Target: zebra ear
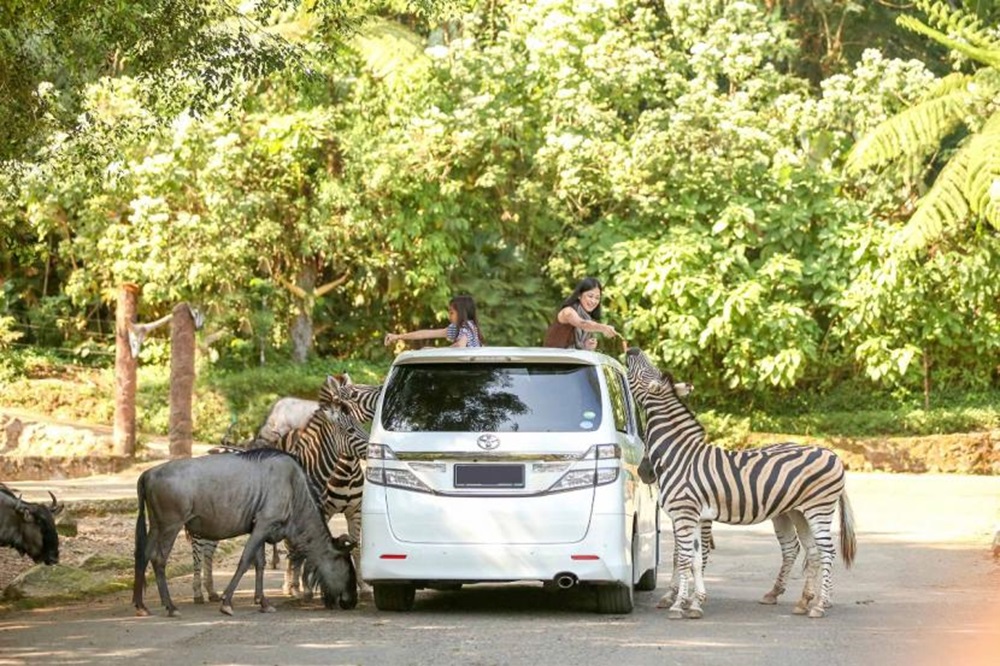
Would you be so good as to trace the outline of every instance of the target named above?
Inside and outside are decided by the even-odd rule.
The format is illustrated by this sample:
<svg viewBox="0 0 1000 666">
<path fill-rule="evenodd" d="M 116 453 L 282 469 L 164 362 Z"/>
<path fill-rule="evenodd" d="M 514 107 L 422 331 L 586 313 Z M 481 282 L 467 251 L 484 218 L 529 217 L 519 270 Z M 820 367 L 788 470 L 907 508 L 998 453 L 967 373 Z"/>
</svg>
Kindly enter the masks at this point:
<svg viewBox="0 0 1000 666">
<path fill-rule="evenodd" d="M 342 379 L 342 384 L 346 386 L 352 384 L 352 381 L 348 373 L 347 374 L 346 372 L 341 375 Z"/>
</svg>

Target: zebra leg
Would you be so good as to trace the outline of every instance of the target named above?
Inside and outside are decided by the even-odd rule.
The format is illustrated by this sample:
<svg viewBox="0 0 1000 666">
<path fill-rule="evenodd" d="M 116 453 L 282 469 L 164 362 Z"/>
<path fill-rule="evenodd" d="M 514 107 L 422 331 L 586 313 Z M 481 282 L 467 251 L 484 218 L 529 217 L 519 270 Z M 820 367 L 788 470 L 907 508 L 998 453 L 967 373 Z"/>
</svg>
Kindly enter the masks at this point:
<svg viewBox="0 0 1000 666">
<path fill-rule="evenodd" d="M 284 594 L 297 598 L 302 598 L 302 591 L 300 587 L 301 571 L 301 561 L 296 566 L 296 553 L 286 541 L 286 567 L 282 589 Z"/>
<path fill-rule="evenodd" d="M 670 585 L 667 591 L 656 604 L 656 608 L 670 608 L 674 603 L 678 595 L 680 575 L 678 567 L 678 546 L 676 537 L 673 542 L 672 572 L 670 581 Z"/>
<path fill-rule="evenodd" d="M 781 548 L 782 563 L 772 589 L 763 596 L 759 603 L 770 605 L 776 605 L 779 596 L 786 591 L 786 582 L 800 550 L 800 544 L 792 517 L 788 513 L 775 516 L 772 521 L 777 539 Z"/>
<path fill-rule="evenodd" d="M 805 551 L 805 580 L 802 595 L 793 608 L 793 614 L 800 615 L 807 614 L 812 601 L 816 596 L 816 589 L 820 568 L 819 552 L 809 523 L 801 513 L 794 511 L 791 515 L 800 542 Z"/>
<path fill-rule="evenodd" d="M 214 555 L 218 545 L 217 541 L 201 540 L 202 569 L 204 590 L 208 593 L 208 599 L 213 602 L 220 601 L 221 597 L 216 591 L 214 587 Z"/>
<path fill-rule="evenodd" d="M 702 531 L 705 526 L 702 522 L 701 528 L 693 540 L 693 565 L 692 569 L 694 586 L 694 593 L 685 606 L 684 617 L 690 619 L 699 619 L 703 617 L 703 611 L 702 606 L 707 596 L 704 580 L 705 546 L 702 540 Z"/>
<path fill-rule="evenodd" d="M 685 611 L 692 606 L 692 592 L 693 566 L 695 546 L 695 534 L 698 523 L 697 519 L 684 517 L 673 519 L 674 531 L 677 576 L 678 580 L 677 586 L 678 592 L 676 598 L 668 611 L 668 618 L 673 619 L 681 619 L 685 617 Z"/>
<path fill-rule="evenodd" d="M 205 604 L 205 599 L 202 593 L 202 581 L 201 574 L 203 565 L 202 556 L 202 549 L 200 539 L 196 539 L 185 528 L 185 535 L 187 540 L 191 546 L 192 554 L 193 573 L 192 580 L 193 602 L 196 604 Z"/>
<path fill-rule="evenodd" d="M 361 504 L 360 499 L 356 502 L 351 502 L 345 509 L 344 513 L 350 538 L 354 541 L 355 546 L 352 550 L 351 556 L 354 561 L 359 589 L 359 591 L 365 590 L 370 587 L 362 581 L 362 576 L 360 555 L 361 541 Z"/>
<path fill-rule="evenodd" d="M 831 527 L 834 504 L 829 507 L 811 510 L 805 517 L 812 532 L 819 555 L 819 578 L 818 593 L 814 598 L 808 612 L 809 618 L 820 618 L 825 616 L 826 610 L 831 605 L 832 581 L 832 570 L 835 551 Z"/>
<path fill-rule="evenodd" d="M 272 551 L 271 568 L 276 570 L 279 566 L 280 562 L 279 546 L 277 542 L 272 545 Z"/>
</svg>

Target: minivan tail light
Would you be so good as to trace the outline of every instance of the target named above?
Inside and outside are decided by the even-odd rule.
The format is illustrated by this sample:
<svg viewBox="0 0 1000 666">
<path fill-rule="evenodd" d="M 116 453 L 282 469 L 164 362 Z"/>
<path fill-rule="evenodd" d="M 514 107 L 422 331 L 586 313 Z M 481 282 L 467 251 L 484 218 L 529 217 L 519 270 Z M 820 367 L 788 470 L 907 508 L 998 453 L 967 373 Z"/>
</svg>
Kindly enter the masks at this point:
<svg viewBox="0 0 1000 666">
<path fill-rule="evenodd" d="M 621 459 L 621 447 L 617 444 L 600 444 L 595 446 L 595 455 L 598 460 L 607 459 Z"/>
</svg>

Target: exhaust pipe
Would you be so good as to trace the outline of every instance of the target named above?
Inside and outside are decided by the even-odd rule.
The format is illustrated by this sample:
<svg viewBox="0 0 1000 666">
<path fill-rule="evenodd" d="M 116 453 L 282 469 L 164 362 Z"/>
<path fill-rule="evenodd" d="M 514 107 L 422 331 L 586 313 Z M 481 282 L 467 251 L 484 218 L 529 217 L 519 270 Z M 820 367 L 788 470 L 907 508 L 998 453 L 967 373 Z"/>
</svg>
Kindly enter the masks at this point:
<svg viewBox="0 0 1000 666">
<path fill-rule="evenodd" d="M 558 573 L 554 578 L 554 581 L 559 589 L 568 589 L 576 585 L 578 582 L 576 575 L 571 573 Z"/>
</svg>

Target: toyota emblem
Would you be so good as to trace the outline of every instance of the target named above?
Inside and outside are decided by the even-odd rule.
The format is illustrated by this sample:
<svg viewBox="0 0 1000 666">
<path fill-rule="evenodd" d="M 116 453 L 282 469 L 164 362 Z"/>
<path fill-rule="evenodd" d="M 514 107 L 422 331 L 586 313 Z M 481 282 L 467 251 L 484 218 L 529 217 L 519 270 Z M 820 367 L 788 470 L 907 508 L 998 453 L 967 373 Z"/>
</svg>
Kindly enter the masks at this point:
<svg viewBox="0 0 1000 666">
<path fill-rule="evenodd" d="M 489 434 L 485 434 L 478 437 L 477 442 L 479 447 L 485 450 L 491 450 L 495 449 L 499 446 L 500 442 L 499 438 L 495 435 Z"/>
</svg>

